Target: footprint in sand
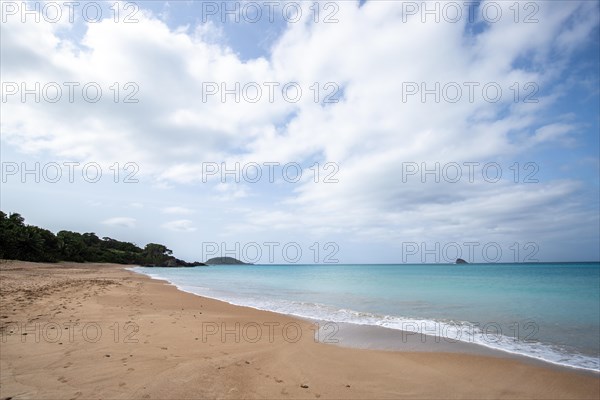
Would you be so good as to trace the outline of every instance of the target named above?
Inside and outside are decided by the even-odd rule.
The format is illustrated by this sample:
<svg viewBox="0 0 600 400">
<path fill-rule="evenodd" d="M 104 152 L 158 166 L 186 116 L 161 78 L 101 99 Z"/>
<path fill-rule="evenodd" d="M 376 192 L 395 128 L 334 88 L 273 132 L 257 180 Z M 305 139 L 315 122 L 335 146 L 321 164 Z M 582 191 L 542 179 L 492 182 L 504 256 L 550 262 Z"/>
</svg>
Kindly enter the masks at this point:
<svg viewBox="0 0 600 400">
<path fill-rule="evenodd" d="M 74 394 L 74 397 L 71 398 L 71 400 L 75 400 L 84 393 L 81 392 L 79 391 Z"/>
<path fill-rule="evenodd" d="M 69 381 L 64 377 L 63 378 L 62 376 L 57 379 L 57 380 L 62 383 L 65 383 Z"/>
<path fill-rule="evenodd" d="M 63 366 L 63 368 L 67 368 L 73 365 L 73 363 L 71 362 L 69 362 Z"/>
</svg>

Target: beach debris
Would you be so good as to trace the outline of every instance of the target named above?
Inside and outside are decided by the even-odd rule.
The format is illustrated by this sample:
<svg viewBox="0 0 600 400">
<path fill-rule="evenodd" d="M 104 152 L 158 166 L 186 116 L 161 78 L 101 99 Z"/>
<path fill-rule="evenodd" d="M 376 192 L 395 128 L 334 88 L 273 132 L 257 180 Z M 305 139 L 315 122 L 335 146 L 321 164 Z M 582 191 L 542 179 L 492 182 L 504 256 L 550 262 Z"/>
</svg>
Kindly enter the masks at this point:
<svg viewBox="0 0 600 400">
<path fill-rule="evenodd" d="M 346 388 L 350 388 L 352 386 L 348 384 L 347 383 Z"/>
<path fill-rule="evenodd" d="M 301 384 L 300 387 L 306 389 L 310 387 L 306 384 Z"/>
</svg>

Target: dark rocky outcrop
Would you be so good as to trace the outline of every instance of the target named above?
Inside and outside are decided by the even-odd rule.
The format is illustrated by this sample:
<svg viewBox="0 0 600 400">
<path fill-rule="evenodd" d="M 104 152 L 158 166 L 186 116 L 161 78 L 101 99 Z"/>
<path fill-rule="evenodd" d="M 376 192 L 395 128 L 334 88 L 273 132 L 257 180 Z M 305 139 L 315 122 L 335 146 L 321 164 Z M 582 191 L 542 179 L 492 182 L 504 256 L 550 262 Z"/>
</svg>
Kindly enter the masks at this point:
<svg viewBox="0 0 600 400">
<path fill-rule="evenodd" d="M 248 264 L 236 259 L 232 257 L 217 257 L 209 259 L 205 263 L 205 264 L 210 265 L 241 265 Z"/>
<path fill-rule="evenodd" d="M 468 264 L 468 262 L 463 259 L 459 258 L 458 258 L 455 263 L 458 264 Z"/>
</svg>

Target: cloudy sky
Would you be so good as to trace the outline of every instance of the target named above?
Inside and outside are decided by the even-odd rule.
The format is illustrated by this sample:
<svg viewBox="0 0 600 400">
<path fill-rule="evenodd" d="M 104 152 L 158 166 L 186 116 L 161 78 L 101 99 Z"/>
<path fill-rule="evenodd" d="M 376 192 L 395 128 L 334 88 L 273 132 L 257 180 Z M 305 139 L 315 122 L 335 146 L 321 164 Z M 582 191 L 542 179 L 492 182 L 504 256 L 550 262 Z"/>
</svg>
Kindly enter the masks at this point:
<svg viewBox="0 0 600 400">
<path fill-rule="evenodd" d="M 472 262 L 594 260 L 600 259 L 599 182 L 599 2 L 591 1 L 479 2 L 324 1 L 282 2 L 141 1 L 116 3 L 112 0 L 66 5 L 62 2 L 1 2 L 1 111 L 2 211 L 22 213 L 28 223 L 54 230 L 69 229 L 143 244 L 154 242 L 166 244 L 177 257 L 192 261 L 222 254 L 260 263 L 277 262 L 449 262 L 460 256 Z"/>
</svg>

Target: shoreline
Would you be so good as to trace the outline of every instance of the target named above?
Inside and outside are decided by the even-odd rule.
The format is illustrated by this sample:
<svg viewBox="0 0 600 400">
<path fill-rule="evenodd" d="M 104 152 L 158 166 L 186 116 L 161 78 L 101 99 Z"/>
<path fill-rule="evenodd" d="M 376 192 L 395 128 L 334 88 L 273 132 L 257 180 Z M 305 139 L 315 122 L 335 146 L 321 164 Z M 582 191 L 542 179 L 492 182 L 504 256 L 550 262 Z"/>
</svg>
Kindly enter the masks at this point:
<svg viewBox="0 0 600 400">
<path fill-rule="evenodd" d="M 0 264 L 1 289 L 0 324 L 2 335 L 0 358 L 0 398 L 309 398 L 598 398 L 600 394 L 600 379 L 596 373 L 562 367 L 539 366 L 523 362 L 509 355 L 505 358 L 463 353 L 387 351 L 336 346 L 314 342 L 314 324 L 302 319 L 227 303 L 182 291 L 170 283 L 131 271 L 122 265 L 61 263 L 57 264 L 40 264 L 8 261 Z M 55 341 L 57 327 L 68 333 Z M 94 336 L 99 327 L 102 334 Z"/>
<path fill-rule="evenodd" d="M 565 371 L 572 371 L 598 377 L 600 374 L 599 370 L 563 364 L 546 359 L 528 355 L 471 341 L 457 340 L 453 341 L 442 336 L 436 336 L 424 333 L 416 333 L 383 326 L 345 322 L 334 322 L 318 318 L 286 313 L 232 302 L 203 294 L 196 293 L 161 276 L 155 276 L 136 270 L 139 266 L 125 268 L 130 271 L 173 286 L 182 292 L 228 304 L 234 306 L 248 308 L 254 310 L 273 313 L 300 320 L 331 328 L 335 326 L 335 339 L 339 339 L 339 334 L 347 334 L 342 338 L 345 343 L 340 344 L 341 340 L 323 341 L 323 343 L 336 345 L 341 347 L 387 351 L 420 352 L 434 352 L 471 354 L 501 358 L 509 358 L 533 365 Z M 332 337 L 333 329 L 323 332 L 322 336 Z M 372 336 L 377 336 L 377 341 L 373 343 Z"/>
</svg>

